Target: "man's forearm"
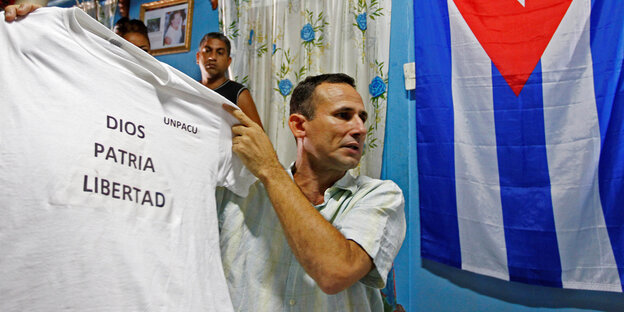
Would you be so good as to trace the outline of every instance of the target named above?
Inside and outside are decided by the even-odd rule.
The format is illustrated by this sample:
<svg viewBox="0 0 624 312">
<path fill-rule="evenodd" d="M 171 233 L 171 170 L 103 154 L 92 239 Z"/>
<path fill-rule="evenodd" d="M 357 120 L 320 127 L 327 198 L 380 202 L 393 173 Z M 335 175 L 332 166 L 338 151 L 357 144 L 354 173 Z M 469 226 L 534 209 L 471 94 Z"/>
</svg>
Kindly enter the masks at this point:
<svg viewBox="0 0 624 312">
<path fill-rule="evenodd" d="M 354 242 L 346 239 L 343 235 L 316 210 L 285 170 L 270 170 L 263 176 L 259 177 L 264 185 L 285 233 L 288 242 L 294 254 L 304 269 L 317 283 L 322 290 L 327 293 L 336 293 L 347 288 L 367 274 L 372 268 L 372 261 L 366 252 Z"/>
</svg>

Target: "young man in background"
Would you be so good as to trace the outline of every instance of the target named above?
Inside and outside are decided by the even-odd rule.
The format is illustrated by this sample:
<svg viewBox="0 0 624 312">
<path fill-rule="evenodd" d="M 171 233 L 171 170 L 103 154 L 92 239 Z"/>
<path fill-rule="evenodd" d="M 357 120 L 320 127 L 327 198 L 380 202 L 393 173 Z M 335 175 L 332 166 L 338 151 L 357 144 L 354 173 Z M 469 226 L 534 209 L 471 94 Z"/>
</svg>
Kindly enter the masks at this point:
<svg viewBox="0 0 624 312">
<path fill-rule="evenodd" d="M 232 59 L 230 55 L 231 49 L 231 44 L 227 37 L 220 33 L 214 32 L 205 35 L 200 42 L 199 48 L 195 58 L 201 72 L 201 83 L 207 87 L 222 95 L 240 108 L 252 120 L 263 127 L 254 102 L 248 89 L 241 84 L 231 80 L 226 77 L 226 73 L 231 63 Z"/>
</svg>

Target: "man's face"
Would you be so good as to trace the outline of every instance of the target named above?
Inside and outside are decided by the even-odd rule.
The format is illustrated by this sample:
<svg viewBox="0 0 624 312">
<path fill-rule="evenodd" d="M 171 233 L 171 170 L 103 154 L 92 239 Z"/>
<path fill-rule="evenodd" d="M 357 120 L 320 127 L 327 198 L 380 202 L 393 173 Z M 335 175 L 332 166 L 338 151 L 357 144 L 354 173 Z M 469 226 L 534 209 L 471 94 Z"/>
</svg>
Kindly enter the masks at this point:
<svg viewBox="0 0 624 312">
<path fill-rule="evenodd" d="M 202 78 L 215 79 L 224 76 L 231 62 L 231 58 L 227 52 L 227 48 L 226 43 L 218 39 L 210 38 L 200 47 L 200 51 L 196 54 L 197 63 L 202 74 Z"/>
<path fill-rule="evenodd" d="M 131 43 L 149 53 L 150 48 L 150 44 L 149 39 L 142 34 L 135 32 L 129 32 L 122 36 L 125 39 Z"/>
<path fill-rule="evenodd" d="M 308 120 L 304 123 L 305 135 L 303 139 L 303 149 L 309 154 L 310 159 L 326 169 L 343 171 L 356 167 L 361 159 L 366 133 L 366 128 L 364 124 L 367 118 L 367 114 L 361 97 L 355 89 L 346 83 L 322 83 L 316 87 L 312 100 L 316 107 L 314 116 L 312 120 Z"/>
</svg>

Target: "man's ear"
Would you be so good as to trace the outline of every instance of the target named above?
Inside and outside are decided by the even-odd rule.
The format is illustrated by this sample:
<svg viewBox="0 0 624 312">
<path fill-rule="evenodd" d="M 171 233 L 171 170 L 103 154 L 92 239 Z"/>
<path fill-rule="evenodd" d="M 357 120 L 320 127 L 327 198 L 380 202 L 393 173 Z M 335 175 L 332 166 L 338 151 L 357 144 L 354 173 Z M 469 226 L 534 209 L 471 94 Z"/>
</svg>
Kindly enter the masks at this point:
<svg viewBox="0 0 624 312">
<path fill-rule="evenodd" d="M 301 114 L 294 113 L 289 116 L 288 123 L 291 130 L 291 131 L 296 139 L 305 137 L 306 132 L 305 129 L 305 122 L 307 122 L 307 118 Z"/>
<path fill-rule="evenodd" d="M 196 52 L 196 64 L 200 65 L 199 64 L 200 56 L 200 52 L 198 52 L 200 51 Z"/>
<path fill-rule="evenodd" d="M 231 64 L 232 60 L 231 56 L 228 56 L 228 68 Z"/>
</svg>

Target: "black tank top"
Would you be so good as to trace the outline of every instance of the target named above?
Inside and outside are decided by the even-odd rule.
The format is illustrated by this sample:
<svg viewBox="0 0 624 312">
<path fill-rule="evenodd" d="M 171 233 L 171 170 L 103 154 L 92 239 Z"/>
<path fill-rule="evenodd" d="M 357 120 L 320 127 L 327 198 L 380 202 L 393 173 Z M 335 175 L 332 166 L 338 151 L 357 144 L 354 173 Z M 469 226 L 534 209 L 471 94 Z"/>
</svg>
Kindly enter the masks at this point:
<svg viewBox="0 0 624 312">
<path fill-rule="evenodd" d="M 213 90 L 227 99 L 238 106 L 238 97 L 242 91 L 248 89 L 243 85 L 232 80 L 228 80 L 214 90 Z"/>
</svg>

